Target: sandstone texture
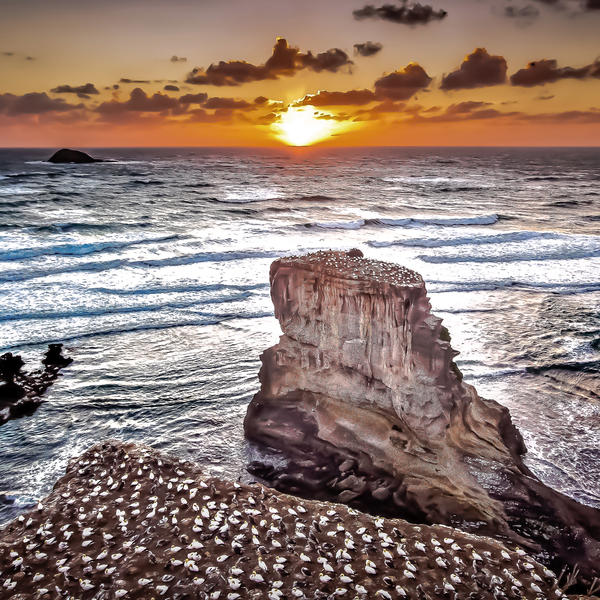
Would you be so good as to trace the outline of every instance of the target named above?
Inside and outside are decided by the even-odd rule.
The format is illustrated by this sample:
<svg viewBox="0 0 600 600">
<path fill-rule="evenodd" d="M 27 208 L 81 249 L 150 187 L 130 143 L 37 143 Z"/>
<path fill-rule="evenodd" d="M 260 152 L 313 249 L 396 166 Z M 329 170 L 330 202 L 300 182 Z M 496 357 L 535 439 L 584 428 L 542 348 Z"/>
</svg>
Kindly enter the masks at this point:
<svg viewBox="0 0 600 600">
<path fill-rule="evenodd" d="M 255 484 L 243 485 L 210 477 L 193 464 L 155 451 L 145 446 L 109 441 L 93 447 L 69 465 L 66 475 L 57 482 L 51 494 L 34 508 L 0 530 L 0 598 L 13 600 L 69 598 L 84 600 L 143 599 L 270 600 L 356 598 L 360 600 L 421 599 L 565 599 L 553 573 L 520 550 L 510 550 L 498 541 L 439 526 L 416 526 L 399 519 L 375 518 L 344 505 L 298 499 Z"/>
<path fill-rule="evenodd" d="M 310 497 L 344 502 L 375 514 L 398 516 L 420 523 L 443 523 L 521 545 L 551 567 L 560 570 L 564 564 L 579 567 L 581 580 L 589 582 L 600 573 L 600 511 L 581 505 L 543 485 L 521 461 L 526 448 L 505 407 L 480 397 L 473 387 L 465 383 L 453 360 L 456 354 L 440 319 L 431 314 L 424 281 L 418 274 L 403 267 L 363 258 L 359 250 L 348 253 L 328 251 L 276 260 L 270 268 L 271 296 L 283 333 L 277 345 L 262 352 L 261 388 L 248 407 L 245 423 L 246 436 L 260 445 L 282 451 L 289 461 L 283 469 L 263 462 L 250 464 L 250 470 L 280 490 Z"/>
</svg>

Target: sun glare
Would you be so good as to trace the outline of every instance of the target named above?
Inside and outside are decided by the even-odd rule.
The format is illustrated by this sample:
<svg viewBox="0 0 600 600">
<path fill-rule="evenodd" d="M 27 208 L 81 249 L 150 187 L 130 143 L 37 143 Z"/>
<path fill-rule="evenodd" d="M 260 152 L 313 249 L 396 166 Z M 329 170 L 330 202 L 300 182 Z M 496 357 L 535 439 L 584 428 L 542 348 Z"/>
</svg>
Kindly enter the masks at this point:
<svg viewBox="0 0 600 600">
<path fill-rule="evenodd" d="M 318 142 L 347 129 L 349 125 L 333 119 L 331 114 L 317 111 L 311 105 L 302 107 L 291 107 L 281 114 L 279 121 L 270 125 L 276 137 L 288 145 L 295 146 L 307 146 Z"/>
</svg>

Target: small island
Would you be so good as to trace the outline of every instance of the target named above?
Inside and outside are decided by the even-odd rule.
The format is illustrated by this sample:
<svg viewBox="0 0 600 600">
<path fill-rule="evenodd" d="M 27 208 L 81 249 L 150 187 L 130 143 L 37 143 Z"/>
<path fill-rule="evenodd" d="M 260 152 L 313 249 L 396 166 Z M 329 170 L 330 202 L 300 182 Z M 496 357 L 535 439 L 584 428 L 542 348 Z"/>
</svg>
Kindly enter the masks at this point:
<svg viewBox="0 0 600 600">
<path fill-rule="evenodd" d="M 95 159 L 86 153 L 81 151 L 63 148 L 55 152 L 47 161 L 51 163 L 62 164 L 73 163 L 82 164 L 104 162 L 100 159 Z"/>
</svg>

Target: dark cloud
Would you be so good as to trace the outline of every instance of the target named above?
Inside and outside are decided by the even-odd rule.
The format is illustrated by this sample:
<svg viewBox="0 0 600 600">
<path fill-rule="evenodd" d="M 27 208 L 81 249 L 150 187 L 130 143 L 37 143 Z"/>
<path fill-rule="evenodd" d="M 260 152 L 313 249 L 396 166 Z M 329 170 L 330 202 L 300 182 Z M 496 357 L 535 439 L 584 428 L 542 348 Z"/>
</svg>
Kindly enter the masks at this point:
<svg viewBox="0 0 600 600">
<path fill-rule="evenodd" d="M 588 65 L 578 68 L 568 67 L 558 67 L 557 61 L 553 59 L 542 59 L 542 60 L 530 62 L 526 67 L 519 70 L 510 77 L 511 85 L 530 87 L 558 81 L 564 79 L 575 79 L 600 78 L 600 58 Z"/>
<path fill-rule="evenodd" d="M 377 97 L 383 99 L 402 100 L 406 100 L 422 89 L 428 86 L 431 81 L 431 79 L 423 68 L 417 63 L 413 62 L 401 69 L 384 76 L 377 80 L 374 85 Z"/>
<path fill-rule="evenodd" d="M 373 56 L 382 50 L 383 46 L 381 43 L 368 41 L 367 42 L 354 44 L 354 48 L 355 54 L 365 57 Z"/>
<path fill-rule="evenodd" d="M 212 64 L 206 69 L 194 68 L 187 78 L 185 82 L 200 85 L 231 86 L 238 86 L 250 82 L 271 79 L 277 79 L 281 76 L 290 76 L 303 69 L 310 69 L 317 72 L 325 71 L 336 72 L 342 68 L 353 64 L 346 53 L 337 47 L 315 55 L 311 52 L 303 53 L 297 48 L 289 46 L 285 38 L 278 38 L 274 46 L 272 56 L 262 65 L 255 65 L 242 60 L 224 61 Z"/>
<path fill-rule="evenodd" d="M 239 100 L 231 98 L 212 97 L 204 103 L 204 108 L 209 109 L 246 109 L 254 106 L 252 104 L 244 100 Z"/>
<path fill-rule="evenodd" d="M 179 87 L 175 85 L 171 84 L 166 84 L 163 89 L 166 91 L 179 91 Z"/>
<path fill-rule="evenodd" d="M 173 55 L 170 59 L 171 62 L 176 63 L 183 63 L 187 62 L 187 58 L 185 57 L 180 57 L 176 55 Z"/>
<path fill-rule="evenodd" d="M 449 90 L 460 89 L 467 89 L 500 84 L 506 81 L 507 64 L 504 57 L 497 55 L 490 55 L 485 48 L 477 48 L 471 54 L 467 55 L 458 69 L 444 76 L 441 83 L 441 89 Z"/>
<path fill-rule="evenodd" d="M 507 17 L 522 20 L 530 21 L 536 19 L 540 15 L 540 11 L 535 6 L 531 5 L 527 5 L 520 7 L 510 5 L 505 7 L 504 11 L 504 15 Z"/>
<path fill-rule="evenodd" d="M 356 121 L 372 121 L 381 119 L 382 115 L 393 113 L 398 113 L 406 108 L 406 103 L 402 102 L 395 102 L 391 100 L 386 100 L 379 103 L 374 106 L 367 109 L 361 109 L 355 112 L 353 120 Z"/>
<path fill-rule="evenodd" d="M 294 104 L 297 106 L 305 106 L 309 105 L 317 107 L 320 106 L 334 106 L 363 105 L 375 101 L 377 97 L 374 92 L 368 89 L 361 90 L 352 90 L 344 92 L 338 92 L 320 91 L 316 94 L 309 94 Z"/>
<path fill-rule="evenodd" d="M 184 105 L 193 104 L 203 104 L 207 101 L 208 97 L 208 93 L 198 93 L 196 94 L 186 94 L 180 97 L 179 100 L 180 104 Z"/>
<path fill-rule="evenodd" d="M 264 96 L 259 96 L 254 99 L 254 103 L 257 105 L 262 105 L 268 102 L 268 98 Z"/>
<path fill-rule="evenodd" d="M 454 115 L 471 113 L 476 110 L 492 105 L 492 103 L 481 101 L 465 101 L 459 103 L 453 104 L 447 107 L 446 112 L 447 115 Z"/>
<path fill-rule="evenodd" d="M 600 0 L 586 0 L 585 4 L 585 8 L 588 10 L 600 10 Z"/>
<path fill-rule="evenodd" d="M 162 112 L 179 108 L 179 101 L 175 98 L 159 93 L 148 96 L 145 91 L 140 88 L 136 88 L 131 91 L 129 99 L 123 102 L 115 100 L 104 102 L 97 107 L 96 111 L 103 115 L 116 115 L 128 112 Z"/>
<path fill-rule="evenodd" d="M 70 111 L 82 108 L 82 104 L 75 105 L 69 104 L 64 100 L 51 98 L 45 93 L 31 92 L 20 96 L 8 93 L 0 94 L 0 113 L 12 116 L 16 115 L 39 114 L 54 112 L 63 112 Z"/>
<path fill-rule="evenodd" d="M 425 24 L 435 20 L 441 20 L 447 16 L 446 10 L 435 10 L 429 5 L 422 5 L 418 2 L 411 5 L 405 3 L 399 6 L 389 4 L 385 4 L 379 7 L 370 4 L 353 11 L 354 18 L 358 20 L 370 18 L 376 18 L 393 22 L 410 25 Z"/>
<path fill-rule="evenodd" d="M 61 85 L 56 87 L 51 90 L 52 93 L 61 94 L 76 94 L 79 98 L 88 99 L 90 98 L 90 95 L 95 95 L 99 94 L 99 92 L 93 83 L 88 83 L 79 86 Z"/>
<path fill-rule="evenodd" d="M 119 82 L 119 83 L 126 84 L 147 84 L 151 83 L 150 80 L 131 79 L 129 78 L 121 78 Z"/>
</svg>

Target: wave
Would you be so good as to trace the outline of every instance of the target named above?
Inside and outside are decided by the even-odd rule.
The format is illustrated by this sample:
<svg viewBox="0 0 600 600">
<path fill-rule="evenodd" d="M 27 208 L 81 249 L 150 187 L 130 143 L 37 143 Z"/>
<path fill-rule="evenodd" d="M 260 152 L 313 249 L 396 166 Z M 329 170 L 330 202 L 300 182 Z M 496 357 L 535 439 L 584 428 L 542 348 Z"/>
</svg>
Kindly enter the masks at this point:
<svg viewBox="0 0 600 600">
<path fill-rule="evenodd" d="M 303 225 L 310 228 L 313 227 L 331 229 L 359 229 L 364 226 L 407 227 L 439 226 L 444 227 L 459 226 L 482 225 L 491 225 L 496 223 L 499 219 L 498 214 L 492 214 L 488 215 L 469 216 L 459 217 L 410 217 L 393 219 L 380 217 L 376 218 L 360 219 L 350 221 L 328 222 L 316 222 Z"/>
<path fill-rule="evenodd" d="M 585 282 L 569 283 L 532 283 L 513 280 L 459 282 L 433 280 L 428 280 L 427 286 L 431 293 L 476 292 L 481 291 L 491 291 L 509 289 L 521 290 L 534 293 L 551 293 L 563 295 L 572 295 L 588 293 L 594 293 L 600 291 L 600 283 L 589 283 Z"/>
<path fill-rule="evenodd" d="M 362 219 L 359 219 L 354 221 L 340 222 L 324 222 L 311 224 L 307 224 L 306 227 L 314 227 L 326 229 L 343 229 L 352 230 L 359 229 L 365 225 L 366 221 Z"/>
<path fill-rule="evenodd" d="M 226 291 L 224 290 L 249 291 L 271 288 L 268 283 L 261 283 L 257 284 L 242 285 L 228 284 L 216 284 L 181 286 L 165 286 L 150 288 L 122 289 L 101 287 L 95 288 L 90 288 L 90 291 L 121 296 L 149 295 L 197 292 Z"/>
<path fill-rule="evenodd" d="M 535 366 L 529 366 L 525 368 L 527 372 L 535 374 L 541 374 L 547 371 L 554 370 L 563 370 L 588 373 L 600 373 L 600 360 L 593 360 L 591 361 L 578 361 L 553 363 Z"/>
<path fill-rule="evenodd" d="M 580 179 L 576 177 L 564 175 L 565 176 L 557 175 L 550 175 L 546 176 L 535 176 L 525 177 L 525 181 L 577 181 Z"/>
<path fill-rule="evenodd" d="M 132 185 L 164 185 L 165 183 L 164 181 L 158 180 L 145 180 L 137 179 L 129 182 Z"/>
<path fill-rule="evenodd" d="M 0 313 L 0 322 L 6 322 L 40 320 L 50 320 L 93 317 L 98 317 L 110 315 L 117 315 L 141 313 L 146 312 L 158 312 L 164 310 L 174 310 L 188 308 L 210 304 L 221 304 L 240 301 L 250 297 L 250 291 L 231 296 L 224 296 L 201 300 L 195 300 L 167 302 L 162 304 L 153 304 L 138 306 L 130 306 L 112 307 L 93 309 L 87 309 L 47 312 L 42 311 L 27 313 Z"/>
<path fill-rule="evenodd" d="M 593 200 L 586 200 L 582 199 L 578 200 L 574 199 L 568 200 L 559 200 L 552 202 L 546 203 L 546 206 L 563 208 L 567 208 L 580 206 L 585 205 L 589 205 L 593 203 Z"/>
<path fill-rule="evenodd" d="M 67 244 L 55 246 L 21 249 L 17 249 L 4 252 L 0 252 L 0 262 L 16 261 L 45 256 L 61 255 L 62 256 L 82 256 L 112 250 L 117 250 L 137 245 L 159 243 L 184 239 L 184 236 L 174 235 L 157 238 L 147 238 L 120 242 L 116 241 L 78 244 Z"/>
<path fill-rule="evenodd" d="M 491 235 L 471 236 L 451 238 L 429 238 L 409 239 L 390 241 L 368 241 L 367 244 L 373 247 L 386 247 L 398 245 L 399 246 L 432 248 L 454 246 L 489 244 L 500 244 L 514 242 L 520 242 L 535 239 L 558 239 L 570 237 L 568 235 L 564 235 L 548 232 L 522 231 L 515 231 Z"/>
<path fill-rule="evenodd" d="M 220 262 L 261 258 L 277 258 L 281 254 L 271 251 L 226 251 L 224 252 L 208 252 L 167 258 L 130 261 L 120 259 L 107 261 L 88 263 L 77 265 L 70 265 L 54 269 L 41 269 L 36 271 L 16 270 L 0 276 L 0 283 L 15 282 L 22 282 L 53 275 L 82 272 L 98 272 L 126 267 L 140 268 L 188 265 L 205 262 Z"/>
<path fill-rule="evenodd" d="M 62 233 L 75 232 L 98 231 L 113 231 L 119 229 L 126 229 L 149 228 L 153 224 L 146 222 L 141 222 L 125 223 L 121 222 L 113 223 L 87 223 L 69 222 L 67 223 L 56 223 L 44 225 L 32 225 L 28 224 L 24 225 L 12 224 L 0 224 L 0 230 L 7 229 L 20 229 L 27 232 L 38 233 Z"/>
<path fill-rule="evenodd" d="M 43 193 L 43 190 L 34 190 L 24 187 L 20 185 L 12 185 L 10 186 L 5 186 L 0 188 L 0 196 L 23 195 L 30 195 Z"/>
<path fill-rule="evenodd" d="M 67 336 L 42 338 L 26 342 L 0 348 L 0 352 L 12 351 L 29 347 L 44 346 L 53 343 L 67 343 L 84 339 L 144 331 L 152 331 L 194 326 L 198 327 L 219 325 L 226 322 L 238 319 L 247 320 L 263 318 L 272 316 L 271 312 L 260 313 L 240 314 L 239 313 L 214 316 L 214 318 L 192 319 L 183 322 L 155 323 L 150 324 L 146 323 L 119 328 L 112 328 L 76 334 L 77 335 Z"/>
<path fill-rule="evenodd" d="M 493 256 L 475 255 L 420 255 L 416 257 L 426 263 L 437 264 L 472 263 L 508 263 L 517 262 L 540 261 L 577 260 L 581 259 L 600 257 L 600 247 L 594 248 L 588 248 L 570 249 L 563 247 L 560 247 L 547 250 L 540 250 L 532 248 L 528 251 L 524 249 L 522 252 L 509 253 L 509 252 Z"/>
</svg>

